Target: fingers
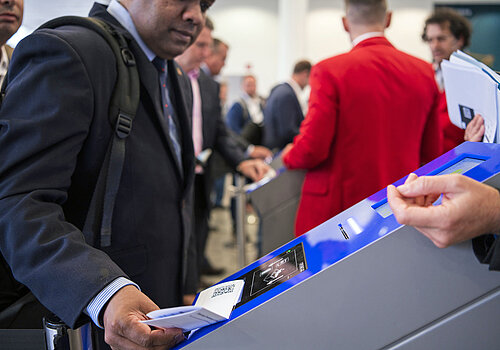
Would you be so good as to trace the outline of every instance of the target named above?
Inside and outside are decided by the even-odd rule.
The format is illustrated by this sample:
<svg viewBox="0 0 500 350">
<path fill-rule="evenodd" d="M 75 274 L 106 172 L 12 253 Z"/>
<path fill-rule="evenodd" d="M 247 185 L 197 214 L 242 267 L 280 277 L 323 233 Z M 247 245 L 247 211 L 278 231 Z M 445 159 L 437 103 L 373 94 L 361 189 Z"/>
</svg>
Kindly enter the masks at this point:
<svg viewBox="0 0 500 350">
<path fill-rule="evenodd" d="M 183 305 L 190 306 L 188 305 L 193 305 L 194 301 L 196 297 L 196 294 L 186 294 L 184 295 L 183 296 Z"/>
<path fill-rule="evenodd" d="M 417 179 L 419 177 L 414 173 L 410 173 L 405 181 L 405 185 L 406 183 L 410 183 Z"/>
<path fill-rule="evenodd" d="M 441 227 L 442 223 L 443 213 L 442 206 L 411 206 L 413 205 L 400 206 L 396 205 L 393 209 L 391 205 L 391 207 L 395 216 L 399 223 L 412 226 L 419 228 L 420 227 L 424 228 L 427 227 Z"/>
<path fill-rule="evenodd" d="M 269 157 L 272 157 L 272 153 L 268 148 L 261 146 L 255 146 L 254 151 L 254 156 L 252 156 L 252 158 L 256 158 L 265 159 Z"/>
<path fill-rule="evenodd" d="M 464 137 L 465 141 L 479 142 L 482 141 L 484 135 L 485 129 L 484 120 L 480 114 L 477 114 L 473 119 L 467 126 Z"/>
<path fill-rule="evenodd" d="M 407 207 L 408 206 L 403 197 L 394 185 L 389 185 L 387 188 L 387 196 L 388 202 L 396 218 L 400 223 L 405 224 L 399 220 L 404 218 L 404 211 Z"/>
<path fill-rule="evenodd" d="M 413 202 L 417 205 L 422 206 L 424 206 L 426 202 L 426 196 L 420 196 L 413 198 Z M 416 174 L 412 173 L 411 172 L 405 181 L 405 184 L 408 184 L 416 180 L 418 177 Z"/>
<path fill-rule="evenodd" d="M 258 162 L 256 166 L 258 180 L 262 179 L 266 174 L 269 171 L 270 167 L 266 164 L 262 162 Z"/>
<path fill-rule="evenodd" d="M 409 183 L 405 183 L 397 188 L 400 193 L 405 197 L 412 197 L 432 195 L 432 196 L 437 199 L 441 193 L 453 193 L 462 191 L 464 179 L 465 177 L 460 175 L 452 174 L 453 175 L 430 176 L 423 176 Z"/>
<path fill-rule="evenodd" d="M 128 319 L 119 320 L 115 323 L 110 325 L 105 328 L 105 340 L 110 346 L 119 348 L 120 349 L 160 349 L 169 348 L 174 346 L 185 339 L 182 330 L 176 328 L 166 329 L 156 329 L 152 330 L 149 326 L 140 322 L 136 317 L 133 316 Z"/>
<path fill-rule="evenodd" d="M 294 146 L 292 145 L 294 144 L 290 143 L 286 145 L 282 152 L 282 154 L 283 156 L 290 151 L 290 149 Z"/>
<path fill-rule="evenodd" d="M 262 179 L 270 168 L 270 167 L 261 160 L 247 160 L 242 162 L 241 162 L 237 169 L 245 176 L 253 180 L 254 181 L 258 181 Z"/>
<path fill-rule="evenodd" d="M 176 329 L 163 329 L 153 330 L 148 326 L 139 321 L 147 319 L 146 313 L 158 309 L 158 306 L 154 303 L 134 286 L 129 285 L 124 287 L 114 294 L 105 308 L 103 317 L 105 333 L 105 340 L 110 346 L 121 349 L 162 349 L 173 346 L 184 339 L 182 330 Z"/>
<path fill-rule="evenodd" d="M 106 329 L 105 341 L 114 349 L 128 349 L 132 350 L 157 349 L 168 349 L 173 347 L 185 339 L 185 337 L 181 330 L 177 329 L 156 329 L 154 330 L 150 330 L 148 335 L 144 335 L 144 337 L 136 337 L 134 338 L 129 335 L 122 335 L 118 333 L 109 333 Z"/>
</svg>

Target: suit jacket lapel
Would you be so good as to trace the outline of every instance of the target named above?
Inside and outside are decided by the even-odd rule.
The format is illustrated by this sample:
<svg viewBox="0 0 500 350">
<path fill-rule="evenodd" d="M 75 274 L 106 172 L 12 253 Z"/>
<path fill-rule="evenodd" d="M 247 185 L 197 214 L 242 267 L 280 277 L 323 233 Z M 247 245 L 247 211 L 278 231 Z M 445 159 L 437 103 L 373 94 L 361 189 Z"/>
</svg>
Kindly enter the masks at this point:
<svg viewBox="0 0 500 350">
<path fill-rule="evenodd" d="M 152 62 L 150 62 L 142 50 L 130 34 L 117 22 L 115 18 L 108 13 L 105 6 L 99 4 L 95 4 L 91 11 L 90 15 L 104 20 L 114 25 L 119 32 L 129 39 L 129 46 L 135 57 L 141 83 L 142 86 L 146 92 L 154 109 L 156 117 L 160 125 L 165 142 L 175 164 L 178 165 L 175 154 L 174 147 L 169 135 L 169 127 L 165 119 L 161 102 L 160 90 L 158 77 L 158 73 Z M 178 173 L 181 180 L 183 171 L 177 167 Z"/>
<path fill-rule="evenodd" d="M 207 148 L 206 140 L 208 140 L 208 136 L 211 131 L 211 120 L 209 120 L 210 116 L 206 109 L 207 107 L 207 103 L 203 103 L 203 101 L 207 101 L 207 97 L 205 95 L 207 92 L 206 79 L 208 78 L 201 68 L 200 73 L 198 80 L 200 91 L 200 95 L 202 104 L 201 109 L 202 124 L 203 142 L 203 149 Z"/>
<path fill-rule="evenodd" d="M 299 100 L 297 95 L 294 89 L 289 83 L 285 83 L 286 87 L 287 85 L 289 89 L 291 94 L 295 97 L 296 104 L 296 108 L 302 112 L 302 107 Z"/>
<path fill-rule="evenodd" d="M 181 137 L 182 147 L 182 156 L 185 178 L 185 183 L 189 184 L 189 183 L 194 176 L 194 149 L 192 139 L 192 126 L 191 121 L 192 109 L 188 110 L 179 81 L 181 79 L 185 79 L 184 74 L 178 65 L 173 60 L 169 60 L 167 63 L 169 82 L 170 89 L 169 90 L 171 100 L 175 107 L 180 128 L 179 132 Z"/>
<path fill-rule="evenodd" d="M 134 50 L 134 52 L 139 52 L 136 56 L 136 60 L 139 72 L 141 83 L 149 98 L 152 106 L 154 107 L 155 116 L 161 127 L 163 135 L 167 144 L 167 146 L 174 160 L 175 158 L 175 153 L 173 145 L 169 135 L 169 127 L 168 123 L 165 119 L 161 102 L 161 96 L 157 70 L 142 52 L 134 40 L 133 46 L 140 51 Z"/>
</svg>

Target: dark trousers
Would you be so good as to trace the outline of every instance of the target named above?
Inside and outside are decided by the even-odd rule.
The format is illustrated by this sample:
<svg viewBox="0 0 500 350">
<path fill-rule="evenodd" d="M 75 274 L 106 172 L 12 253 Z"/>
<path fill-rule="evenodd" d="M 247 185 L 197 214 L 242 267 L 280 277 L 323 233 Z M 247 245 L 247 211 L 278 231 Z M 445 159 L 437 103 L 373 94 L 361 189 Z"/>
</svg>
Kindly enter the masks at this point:
<svg viewBox="0 0 500 350">
<path fill-rule="evenodd" d="M 206 196 L 207 190 L 206 192 L 203 176 L 202 174 L 197 174 L 195 178 L 194 195 L 194 230 L 196 242 L 197 252 L 198 271 L 201 271 L 202 266 L 205 266 L 208 262 L 205 255 L 205 251 L 209 228 L 208 223 L 210 210 Z"/>
</svg>

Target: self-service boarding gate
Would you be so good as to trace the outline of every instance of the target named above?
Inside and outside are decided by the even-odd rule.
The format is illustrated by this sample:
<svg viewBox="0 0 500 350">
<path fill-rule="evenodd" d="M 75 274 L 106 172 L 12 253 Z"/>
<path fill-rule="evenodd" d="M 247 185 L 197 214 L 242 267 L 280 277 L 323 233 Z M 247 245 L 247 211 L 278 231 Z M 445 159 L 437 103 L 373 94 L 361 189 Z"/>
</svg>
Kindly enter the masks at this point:
<svg viewBox="0 0 500 350">
<path fill-rule="evenodd" d="M 500 349 L 500 272 L 489 271 L 488 266 L 480 264 L 474 256 L 470 241 L 444 249 L 437 248 L 428 239 L 411 227 L 399 225 L 386 201 L 386 190 L 381 190 L 300 237 L 293 240 L 224 280 L 245 279 L 245 285 L 241 301 L 233 310 L 230 320 L 200 329 L 178 347 L 189 349 L 455 349 Z M 433 175 L 451 173 L 461 173 L 500 189 L 500 144 L 465 143 L 416 171 L 416 175 Z"/>
</svg>

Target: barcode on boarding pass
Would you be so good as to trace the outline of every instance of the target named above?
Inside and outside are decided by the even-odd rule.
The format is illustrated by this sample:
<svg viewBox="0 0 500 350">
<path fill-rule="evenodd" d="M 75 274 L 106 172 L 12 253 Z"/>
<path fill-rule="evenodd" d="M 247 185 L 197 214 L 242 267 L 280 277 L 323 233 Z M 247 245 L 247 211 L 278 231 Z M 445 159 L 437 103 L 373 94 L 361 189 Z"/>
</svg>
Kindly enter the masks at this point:
<svg viewBox="0 0 500 350">
<path fill-rule="evenodd" d="M 212 298 L 225 294 L 231 293 L 234 291 L 235 285 L 236 284 L 230 284 L 232 285 L 228 285 L 216 288 L 214 291 L 212 296 L 210 297 Z"/>
</svg>

